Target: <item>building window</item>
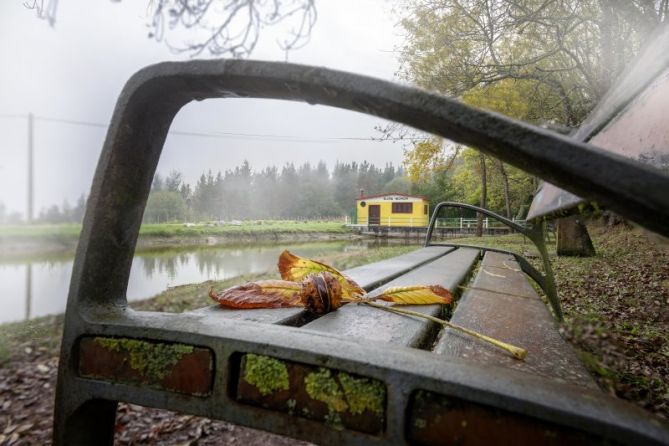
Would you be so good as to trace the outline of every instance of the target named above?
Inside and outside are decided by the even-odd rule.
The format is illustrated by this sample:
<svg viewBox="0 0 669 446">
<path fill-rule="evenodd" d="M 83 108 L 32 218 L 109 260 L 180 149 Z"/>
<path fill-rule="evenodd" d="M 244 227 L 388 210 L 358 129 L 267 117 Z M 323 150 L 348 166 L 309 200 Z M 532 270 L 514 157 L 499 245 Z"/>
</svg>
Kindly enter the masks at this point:
<svg viewBox="0 0 669 446">
<path fill-rule="evenodd" d="M 410 214 L 413 212 L 413 203 L 399 203 L 393 202 L 392 205 L 392 213 L 397 214 L 397 213 Z"/>
<path fill-rule="evenodd" d="M 427 215 L 428 213 L 428 205 L 424 205 L 424 214 Z"/>
</svg>

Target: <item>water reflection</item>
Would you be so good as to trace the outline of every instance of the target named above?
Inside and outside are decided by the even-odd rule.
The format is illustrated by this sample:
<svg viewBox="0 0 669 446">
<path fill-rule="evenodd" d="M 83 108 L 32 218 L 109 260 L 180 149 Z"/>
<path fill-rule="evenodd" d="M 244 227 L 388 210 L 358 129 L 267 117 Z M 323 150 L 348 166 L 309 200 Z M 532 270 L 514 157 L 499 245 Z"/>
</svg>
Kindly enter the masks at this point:
<svg viewBox="0 0 669 446">
<path fill-rule="evenodd" d="M 223 280 L 251 273 L 259 273 L 275 269 L 278 255 L 285 248 L 303 256 L 316 257 L 337 252 L 365 249 L 388 243 L 383 241 L 344 242 L 340 241 L 296 244 L 197 247 L 176 249 L 172 248 L 138 252 L 133 260 L 127 294 L 129 301 L 150 297 L 170 287 L 209 280 Z M 73 262 L 73 255 L 60 254 L 20 261 L 0 260 L 0 323 L 20 320 L 64 312 Z"/>
<path fill-rule="evenodd" d="M 32 264 L 28 264 L 26 267 L 25 296 L 25 305 L 26 309 L 25 314 L 25 320 L 29 319 L 31 317 L 32 287 Z"/>
</svg>

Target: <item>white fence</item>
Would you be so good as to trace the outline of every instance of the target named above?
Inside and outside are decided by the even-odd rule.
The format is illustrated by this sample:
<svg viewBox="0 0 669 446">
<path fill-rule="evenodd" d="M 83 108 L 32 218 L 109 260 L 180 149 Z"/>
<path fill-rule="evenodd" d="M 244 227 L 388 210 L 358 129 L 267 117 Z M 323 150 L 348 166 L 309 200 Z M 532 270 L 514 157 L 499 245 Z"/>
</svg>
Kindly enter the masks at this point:
<svg viewBox="0 0 669 446">
<path fill-rule="evenodd" d="M 478 218 L 438 218 L 435 224 L 435 228 L 465 229 L 475 229 L 477 226 Z M 507 228 L 507 226 L 495 219 L 485 218 L 483 220 L 483 229 L 496 228 Z M 526 226 L 526 220 L 521 220 L 513 219 L 513 222 L 524 227 Z"/>
</svg>

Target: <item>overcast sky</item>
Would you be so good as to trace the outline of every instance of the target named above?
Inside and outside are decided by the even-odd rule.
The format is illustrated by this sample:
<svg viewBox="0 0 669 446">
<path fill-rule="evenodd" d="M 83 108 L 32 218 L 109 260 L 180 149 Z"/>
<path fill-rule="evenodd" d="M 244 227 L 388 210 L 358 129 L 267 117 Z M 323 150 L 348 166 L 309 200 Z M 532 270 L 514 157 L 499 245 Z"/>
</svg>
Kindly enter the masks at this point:
<svg viewBox="0 0 669 446">
<path fill-rule="evenodd" d="M 127 79 L 141 67 L 164 60 L 186 60 L 190 56 L 173 54 L 164 44 L 147 39 L 147 0 L 112 2 L 108 0 L 60 0 L 56 25 L 51 28 L 18 0 L 4 1 L 0 7 L 0 136 L 0 201 L 11 211 L 26 212 L 27 120 L 23 116 L 14 118 L 1 115 L 26 115 L 31 112 L 40 117 L 108 124 L 117 97 Z M 399 143 L 366 141 L 326 141 L 338 137 L 379 137 L 374 126 L 383 125 L 383 121 L 352 112 L 280 101 L 227 99 L 188 104 L 177 116 L 172 126 L 173 130 L 193 132 L 224 132 L 295 136 L 293 141 L 239 138 L 220 139 L 172 135 L 168 137 L 158 169 L 163 175 L 174 169 L 181 171 L 191 184 L 205 169 L 224 170 L 238 165 L 246 158 L 256 170 L 268 165 L 325 161 L 331 168 L 335 161 L 369 161 L 381 166 L 387 162 L 402 163 L 402 147 Z M 385 0 L 317 0 L 318 20 L 306 48 L 290 52 L 289 61 L 352 71 L 392 80 L 399 65 L 392 50 L 401 43 L 400 30 L 396 29 L 390 2 Z M 81 193 L 88 193 L 106 129 L 37 119 L 35 123 L 35 214 L 44 207 L 68 200 L 72 205 Z M 285 55 L 276 44 L 278 30 L 267 29 L 251 58 L 269 60 L 284 60 Z"/>
</svg>

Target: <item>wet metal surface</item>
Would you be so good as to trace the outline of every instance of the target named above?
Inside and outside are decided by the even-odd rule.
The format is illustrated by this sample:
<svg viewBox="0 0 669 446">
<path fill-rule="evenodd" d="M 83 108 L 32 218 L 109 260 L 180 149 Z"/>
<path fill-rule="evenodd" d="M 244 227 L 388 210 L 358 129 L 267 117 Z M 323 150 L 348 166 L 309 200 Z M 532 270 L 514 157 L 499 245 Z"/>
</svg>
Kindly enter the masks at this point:
<svg viewBox="0 0 669 446">
<path fill-rule="evenodd" d="M 450 247 L 426 247 L 397 257 L 350 269 L 343 272 L 366 290 L 371 290 L 413 269 L 442 256 L 454 249 Z M 224 308 L 219 305 L 214 305 L 193 311 L 192 313 L 229 319 L 244 320 L 266 323 L 297 326 L 301 326 L 314 319 L 314 315 L 303 310 L 292 308 L 262 309 L 248 310 L 236 310 Z"/>
<path fill-rule="evenodd" d="M 512 256 L 491 252 L 487 252 L 470 289 L 466 291 L 455 309 L 451 321 L 457 324 L 500 340 L 526 349 L 529 353 L 523 362 L 512 357 L 506 352 L 486 343 L 475 341 L 470 337 L 452 329 L 445 329 L 434 350 L 438 354 L 465 359 L 483 364 L 498 365 L 541 376 L 556 381 L 596 390 L 597 386 L 572 349 L 558 333 L 556 322 Z"/>
<path fill-rule="evenodd" d="M 322 331 L 353 339 L 384 342 L 413 347 L 420 347 L 431 344 L 432 336 L 436 333 L 437 327 L 433 322 L 404 315 L 387 312 L 379 309 L 361 305 L 349 304 L 336 311 L 328 314 L 304 326 L 305 329 Z M 456 293 L 460 284 L 464 283 L 481 253 L 477 250 L 464 248 L 457 249 L 442 257 L 412 271 L 388 283 L 372 292 L 372 296 L 380 294 L 384 289 L 394 286 L 423 285 L 438 284 Z M 404 308 L 438 317 L 442 316 L 443 310 L 442 305 L 421 305 L 419 306 L 402 306 Z"/>
<path fill-rule="evenodd" d="M 669 171 L 669 126 L 666 121 L 669 114 L 669 69 L 664 74 L 654 81 L 640 97 L 636 98 L 628 107 L 617 115 L 597 134 L 590 139 L 591 144 L 607 149 L 614 153 Z M 549 183 L 544 183 L 535 198 L 528 214 L 528 220 L 560 210 L 565 210 L 576 206 L 584 200 Z"/>
<path fill-rule="evenodd" d="M 199 345 L 214 350 L 216 376 L 211 395 L 203 398 L 121 383 L 111 385 L 90 379 L 74 378 L 68 393 L 70 405 L 63 408 L 73 415 L 89 401 L 122 401 L 220 419 L 326 445 L 347 444 L 404 444 L 411 410 L 410 397 L 413 390 L 419 389 L 465 400 L 474 405 L 480 404 L 545 421 L 625 444 L 665 444 L 669 439 L 669 431 L 639 408 L 613 398 L 601 392 L 555 382 L 538 376 L 488 364 L 483 365 L 454 358 L 447 360 L 431 352 L 384 343 L 367 342 L 327 333 L 274 325 L 161 313 L 131 312 L 125 315 L 100 316 L 98 322 L 87 324 L 87 329 L 98 336 L 115 338 L 122 334 L 131 339 L 152 339 L 156 342 L 176 342 L 187 345 Z M 381 434 L 370 434 L 240 402 L 232 391 L 239 382 L 239 354 L 249 353 L 319 368 L 325 368 L 380 381 L 387 389 L 385 428 Z M 103 430 L 105 417 L 98 417 L 89 427 L 97 432 Z M 98 406 L 86 406 L 90 412 Z"/>
<path fill-rule="evenodd" d="M 84 337 L 79 343 L 79 351 L 78 372 L 79 376 L 116 383 L 136 384 L 186 394 L 203 396 L 209 394 L 213 385 L 213 356 L 211 350 L 187 345 L 159 343 L 125 338 L 106 338 Z"/>
<path fill-rule="evenodd" d="M 506 410 L 483 405 L 473 404 L 461 399 L 419 390 L 412 395 L 412 409 L 408 423 L 408 439 L 411 444 L 434 445 L 485 446 L 489 445 L 530 446 L 540 445 L 544 446 L 612 444 L 598 438 L 552 423 L 535 419 L 530 416 L 520 416 Z"/>
<path fill-rule="evenodd" d="M 448 243 L 432 243 L 431 239 L 441 209 L 451 207 L 472 210 L 484 215 L 495 219 L 515 231 L 530 239 L 541 256 L 544 273 L 540 272 L 535 268 L 524 258 L 517 254 L 502 250 L 486 247 L 478 247 L 483 252 L 491 251 L 512 254 L 520 265 L 520 268 L 538 284 L 546 295 L 556 319 L 562 321 L 563 315 L 559 298 L 557 292 L 551 263 L 548 256 L 545 239 L 545 222 L 537 222 L 529 225 L 523 226 L 489 210 L 469 204 L 454 202 L 440 202 L 435 207 L 426 235 L 425 246 L 449 246 Z M 473 248 L 477 247 L 464 245 L 449 245 Z"/>
<path fill-rule="evenodd" d="M 572 137 L 577 140 L 588 142 L 613 153 L 645 163 L 667 171 L 669 167 L 669 126 L 666 121 L 669 114 L 669 33 L 669 26 L 659 27 L 654 40 L 639 54 L 619 80 L 604 97 L 590 115 Z M 587 203 L 593 199 L 586 193 L 580 194 L 581 198 L 572 192 L 549 183 L 544 183 L 535 197 L 527 216 L 528 220 L 543 216 L 572 210 L 581 203 Z M 612 181 L 617 181 L 616 175 L 611 174 Z M 643 183 L 643 178 L 639 178 L 638 182 Z M 629 220 L 636 220 L 628 216 Z"/>
<path fill-rule="evenodd" d="M 383 431 L 386 411 L 387 389 L 381 381 L 322 367 L 316 367 L 289 361 L 281 361 L 271 357 L 243 354 L 240 358 L 235 397 L 239 402 L 290 415 L 320 422 L 334 429 L 350 429 L 378 436 Z M 261 367 L 248 365 L 253 362 L 263 361 L 272 365 L 279 371 L 269 379 L 285 378 L 285 385 L 279 384 L 273 389 L 253 380 L 255 374 Z"/>
</svg>

